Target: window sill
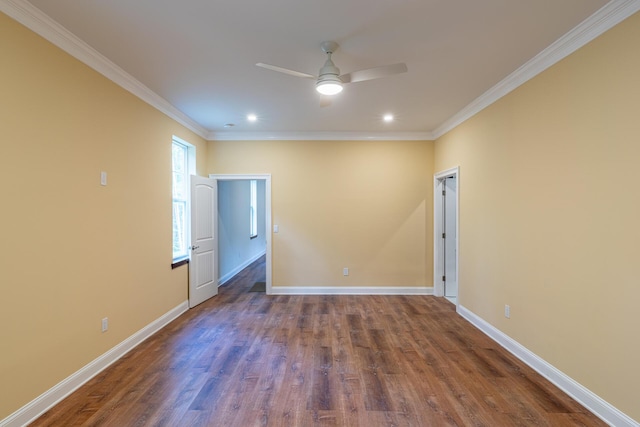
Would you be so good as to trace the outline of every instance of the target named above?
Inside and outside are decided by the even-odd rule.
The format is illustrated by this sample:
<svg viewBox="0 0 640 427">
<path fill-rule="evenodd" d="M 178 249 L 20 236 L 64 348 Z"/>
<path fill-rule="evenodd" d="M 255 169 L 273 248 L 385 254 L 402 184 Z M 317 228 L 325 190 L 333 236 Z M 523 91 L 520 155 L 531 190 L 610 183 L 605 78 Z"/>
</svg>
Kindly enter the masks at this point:
<svg viewBox="0 0 640 427">
<path fill-rule="evenodd" d="M 183 265 L 185 265 L 189 263 L 189 258 L 187 257 L 183 257 L 185 258 L 180 258 L 173 260 L 172 265 L 171 263 L 171 268 L 174 269 Z"/>
</svg>

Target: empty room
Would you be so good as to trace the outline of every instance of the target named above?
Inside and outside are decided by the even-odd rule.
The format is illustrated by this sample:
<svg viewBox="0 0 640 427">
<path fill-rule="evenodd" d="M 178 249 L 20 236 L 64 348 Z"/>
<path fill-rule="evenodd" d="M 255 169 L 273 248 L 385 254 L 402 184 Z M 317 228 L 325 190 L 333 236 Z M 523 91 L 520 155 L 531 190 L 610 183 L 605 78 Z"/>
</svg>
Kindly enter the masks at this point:
<svg viewBox="0 0 640 427">
<path fill-rule="evenodd" d="M 444 1 L 186 1 L 172 2 L 0 0 L 0 100 L 2 219 L 0 286 L 0 427 L 96 425 L 113 426 L 446 426 L 640 426 L 640 379 L 638 334 L 640 178 L 640 0 Z"/>
</svg>

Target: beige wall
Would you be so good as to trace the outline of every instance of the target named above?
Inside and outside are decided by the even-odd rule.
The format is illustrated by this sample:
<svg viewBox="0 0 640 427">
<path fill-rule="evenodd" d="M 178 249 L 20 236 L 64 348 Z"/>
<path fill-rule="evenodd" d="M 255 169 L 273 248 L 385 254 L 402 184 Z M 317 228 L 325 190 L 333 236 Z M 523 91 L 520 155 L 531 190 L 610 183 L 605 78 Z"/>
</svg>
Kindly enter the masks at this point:
<svg viewBox="0 0 640 427">
<path fill-rule="evenodd" d="M 636 15 L 439 139 L 436 143 L 421 141 L 217 141 L 205 141 L 0 13 L 0 124 L 3 153 L 0 157 L 0 191 L 3 196 L 0 283 L 0 420 L 188 298 L 185 266 L 171 271 L 171 209 L 170 140 L 174 134 L 197 146 L 199 173 L 272 173 L 272 221 L 281 228 L 273 237 L 273 286 L 432 286 L 432 173 L 460 164 L 460 302 L 465 306 L 636 420 L 640 420 L 637 386 L 640 382 L 635 309 L 640 297 L 638 256 L 640 197 L 634 186 L 640 179 L 636 163 L 640 155 L 640 84 L 640 15 Z M 100 333 L 100 318 L 110 318 L 110 331 Z M 98 185 L 101 170 L 109 173 L 109 186 Z M 503 318 L 504 303 L 512 305 L 511 320 Z M 352 269 L 349 277 L 342 276 L 343 266 Z"/>
<path fill-rule="evenodd" d="M 640 14 L 635 15 L 438 140 L 435 146 L 436 172 L 460 164 L 460 303 L 633 418 L 640 421 L 638 314 L 640 295 L 640 193 L 636 187 L 640 180 L 640 53 Z M 504 304 L 511 305 L 511 320 L 504 317 Z"/>
<path fill-rule="evenodd" d="M 205 141 L 4 15 L 0 14 L 0 125 L 2 133 L 0 164 L 0 192 L 3 198 L 0 220 L 2 231 L 0 250 L 0 419 L 4 418 L 137 331 L 187 299 L 186 266 L 171 271 L 171 139 L 174 134 L 196 145 L 200 170 L 203 174 L 207 148 Z M 109 316 L 110 331 L 101 334 L 101 317 Z M 100 171 L 108 171 L 108 186 L 100 187 Z"/>
<path fill-rule="evenodd" d="M 209 172 L 224 174 L 245 173 L 249 174 L 272 173 L 272 222 L 280 227 L 279 233 L 273 235 L 273 286 L 292 287 L 374 287 L 419 287 L 432 286 L 433 143 L 428 141 L 214 141 L 209 143 Z M 343 267 L 351 269 L 347 278 L 342 273 Z"/>
</svg>

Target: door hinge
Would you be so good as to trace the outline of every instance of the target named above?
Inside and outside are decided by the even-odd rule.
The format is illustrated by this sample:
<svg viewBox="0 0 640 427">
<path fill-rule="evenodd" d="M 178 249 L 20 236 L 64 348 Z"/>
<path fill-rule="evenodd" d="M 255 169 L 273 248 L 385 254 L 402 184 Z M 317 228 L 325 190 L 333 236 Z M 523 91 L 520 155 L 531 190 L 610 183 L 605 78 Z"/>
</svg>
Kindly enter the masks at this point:
<svg viewBox="0 0 640 427">
<path fill-rule="evenodd" d="M 446 281 L 446 276 L 442 276 L 442 280 L 443 282 Z"/>
<path fill-rule="evenodd" d="M 442 233 L 442 238 L 445 239 L 446 237 L 446 233 Z"/>
<path fill-rule="evenodd" d="M 445 196 L 446 195 L 446 191 L 444 190 L 442 190 L 442 195 Z"/>
</svg>

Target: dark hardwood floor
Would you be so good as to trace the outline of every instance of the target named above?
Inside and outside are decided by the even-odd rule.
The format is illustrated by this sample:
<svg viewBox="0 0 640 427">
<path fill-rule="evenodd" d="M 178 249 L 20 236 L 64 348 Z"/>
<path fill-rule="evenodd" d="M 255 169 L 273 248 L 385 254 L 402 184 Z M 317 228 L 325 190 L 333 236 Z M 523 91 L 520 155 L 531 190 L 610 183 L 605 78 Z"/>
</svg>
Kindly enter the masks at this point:
<svg viewBox="0 0 640 427">
<path fill-rule="evenodd" d="M 262 258 L 221 288 L 218 296 L 185 313 L 34 422 L 32 426 L 393 426 L 601 426 L 605 424 L 456 314 L 453 305 L 443 299 L 427 296 L 272 296 L 248 291 L 255 281 L 263 280 L 264 262 Z"/>
</svg>

